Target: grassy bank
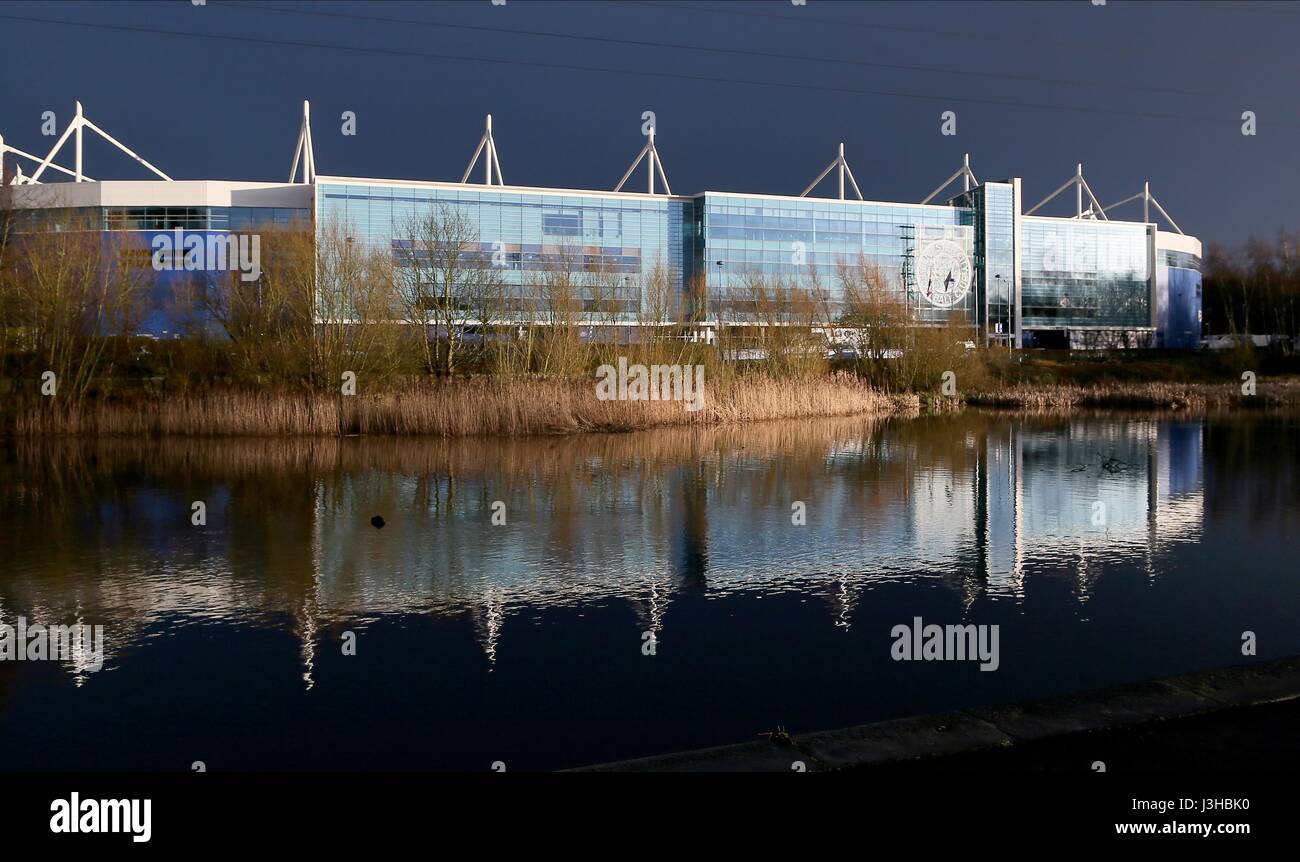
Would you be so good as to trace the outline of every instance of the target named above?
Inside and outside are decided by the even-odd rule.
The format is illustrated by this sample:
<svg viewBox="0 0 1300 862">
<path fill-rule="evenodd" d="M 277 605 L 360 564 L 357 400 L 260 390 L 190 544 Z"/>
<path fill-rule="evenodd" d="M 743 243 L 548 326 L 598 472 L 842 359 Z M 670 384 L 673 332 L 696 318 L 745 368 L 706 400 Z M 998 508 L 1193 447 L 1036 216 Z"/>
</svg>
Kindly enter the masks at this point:
<svg viewBox="0 0 1300 862">
<path fill-rule="evenodd" d="M 481 435 L 540 435 L 832 416 L 916 413 L 922 402 L 917 395 L 886 395 L 847 373 L 811 379 L 778 379 L 762 375 L 739 375 L 708 385 L 702 409 L 689 412 L 680 401 L 598 401 L 593 382 L 532 378 L 508 380 L 486 377 L 457 378 L 444 382 L 432 381 L 348 397 L 318 393 L 235 389 L 152 398 L 143 394 L 102 400 L 92 399 L 70 407 L 31 395 L 12 400 L 4 415 L 4 430 L 9 436 L 27 437 L 57 435 L 142 436 L 420 435 L 446 437 Z"/>
</svg>

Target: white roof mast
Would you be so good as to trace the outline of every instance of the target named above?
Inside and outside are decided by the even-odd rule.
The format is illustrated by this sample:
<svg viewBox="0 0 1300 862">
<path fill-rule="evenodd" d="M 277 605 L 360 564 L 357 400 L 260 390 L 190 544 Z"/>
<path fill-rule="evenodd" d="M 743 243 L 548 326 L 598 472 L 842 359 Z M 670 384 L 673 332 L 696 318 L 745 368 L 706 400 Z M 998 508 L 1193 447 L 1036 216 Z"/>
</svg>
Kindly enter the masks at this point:
<svg viewBox="0 0 1300 862">
<path fill-rule="evenodd" d="M 961 176 L 963 180 L 963 192 L 968 192 L 973 185 L 978 186 L 979 182 L 970 167 L 970 157 L 968 153 L 964 155 L 962 166 L 920 203 L 928 204 L 945 189 Z"/>
<path fill-rule="evenodd" d="M 1143 199 L 1143 222 L 1151 223 L 1149 205 L 1154 205 L 1159 212 L 1179 234 L 1185 234 L 1150 192 L 1149 187 L 1149 182 L 1144 182 L 1143 191 L 1103 208 L 1103 212 L 1121 206 L 1138 199 Z"/>
<path fill-rule="evenodd" d="M 1076 174 L 1056 190 L 1024 214 L 1031 215 L 1047 203 L 1072 186 L 1076 189 L 1076 219 L 1082 219 L 1086 217 L 1108 220 L 1104 210 L 1083 177 L 1081 162 L 1076 169 Z M 1085 191 L 1092 203 L 1086 213 L 1083 207 L 1083 196 Z"/>
<path fill-rule="evenodd" d="M 295 177 L 298 172 L 298 166 L 301 160 L 303 167 L 303 174 L 302 184 L 309 184 L 314 182 L 316 175 L 310 125 L 310 106 L 309 101 L 303 100 L 303 116 L 288 183 L 296 183 Z"/>
<path fill-rule="evenodd" d="M 613 190 L 618 193 L 643 159 L 649 156 L 648 169 L 648 194 L 655 194 L 655 176 L 657 172 L 663 184 L 664 194 L 668 195 L 672 194 L 663 166 L 655 145 L 655 128 L 653 124 L 648 127 L 647 135 L 648 139 L 646 144 Z"/>
<path fill-rule="evenodd" d="M 76 182 L 93 181 L 83 173 L 83 140 L 84 130 L 88 128 L 143 166 L 166 181 L 173 181 L 170 177 L 128 148 L 84 116 L 81 102 L 76 102 L 74 116 L 49 153 L 30 177 L 24 178 L 22 182 L 28 184 L 38 183 L 41 176 L 47 168 L 52 167 L 59 171 L 71 174 Z M 70 136 L 74 136 L 75 159 L 73 172 L 53 164 L 53 160 Z M 27 157 L 25 153 L 6 147 L 5 149 Z"/>
<path fill-rule="evenodd" d="M 492 132 L 492 117 L 489 113 L 486 117 L 484 134 L 480 141 L 462 178 L 461 183 L 467 183 L 480 154 L 484 154 L 485 170 L 485 185 L 491 185 L 504 186 L 501 170 Z"/>
<path fill-rule="evenodd" d="M 837 157 L 826 168 L 799 196 L 805 197 L 833 170 L 838 168 L 838 200 L 845 201 L 845 177 L 847 176 L 859 200 L 864 199 L 848 165 L 844 153 L 844 144 L 840 142 Z"/>
</svg>

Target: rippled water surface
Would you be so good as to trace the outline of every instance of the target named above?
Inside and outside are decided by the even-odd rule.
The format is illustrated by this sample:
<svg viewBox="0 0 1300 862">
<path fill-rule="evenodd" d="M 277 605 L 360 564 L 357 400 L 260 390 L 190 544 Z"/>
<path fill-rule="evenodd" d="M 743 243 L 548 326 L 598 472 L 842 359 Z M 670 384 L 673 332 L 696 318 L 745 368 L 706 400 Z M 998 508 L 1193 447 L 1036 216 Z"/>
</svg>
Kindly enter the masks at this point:
<svg viewBox="0 0 1300 862">
<path fill-rule="evenodd" d="M 0 464 L 0 621 L 103 624 L 105 664 L 97 674 L 78 662 L 0 662 L 0 769 L 186 769 L 198 759 L 210 770 L 306 768 L 517 769 L 556 768 L 741 741 L 781 726 L 796 732 L 1050 694 L 1241 662 L 1241 632 L 1255 631 L 1260 659 L 1300 654 L 1300 421 L 1291 416 L 1026 419 L 970 414 L 910 421 L 822 420 L 711 430 L 507 441 L 316 440 L 116 441 L 8 444 Z M 893 662 L 891 628 L 919 616 L 927 623 L 999 624 L 1000 668 L 982 673 L 975 662 Z M 206 504 L 207 525 L 191 524 L 193 502 Z M 806 508 L 806 525 L 791 523 L 796 502 Z M 342 654 L 352 632 L 357 654 Z"/>
</svg>

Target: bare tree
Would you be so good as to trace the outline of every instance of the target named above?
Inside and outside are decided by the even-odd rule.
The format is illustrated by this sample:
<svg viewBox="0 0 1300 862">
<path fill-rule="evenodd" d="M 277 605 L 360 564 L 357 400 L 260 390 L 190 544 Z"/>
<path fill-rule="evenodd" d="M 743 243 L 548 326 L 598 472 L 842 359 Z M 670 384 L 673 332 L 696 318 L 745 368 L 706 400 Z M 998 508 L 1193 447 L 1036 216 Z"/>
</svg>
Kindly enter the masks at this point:
<svg viewBox="0 0 1300 862">
<path fill-rule="evenodd" d="M 0 322 L 6 334 L 6 349 L 28 355 L 37 373 L 53 372 L 57 405 L 76 405 L 90 393 L 95 377 L 111 373 L 117 337 L 133 334 L 142 315 L 148 276 L 121 236 L 105 234 L 94 216 L 61 216 L 59 225 L 36 223 L 20 227 L 16 214 L 0 215 L 6 237 L 0 238 Z"/>
<path fill-rule="evenodd" d="M 348 371 L 374 379 L 385 379 L 399 366 L 403 329 L 403 306 L 396 286 L 391 251 L 370 249 L 356 242 L 335 222 L 322 227 L 316 239 L 314 337 L 311 341 L 313 381 L 331 387 L 338 386 L 343 373 Z"/>
<path fill-rule="evenodd" d="M 409 219 L 405 230 L 406 236 L 397 252 L 398 275 L 407 322 L 420 328 L 426 367 L 432 372 L 453 374 L 467 327 L 486 302 L 503 293 L 500 268 L 504 263 L 504 250 L 483 251 L 475 225 L 461 209 L 440 203 L 435 210 Z"/>
<path fill-rule="evenodd" d="M 316 265 L 315 239 L 310 230 L 299 227 L 287 229 L 264 229 L 259 232 L 261 249 L 260 276 L 248 282 L 237 272 L 206 276 L 196 287 L 199 293 L 196 304 L 218 325 L 229 345 L 228 355 L 236 373 L 247 381 L 309 382 L 320 375 L 313 369 Z"/>
<path fill-rule="evenodd" d="M 582 277 L 576 268 L 576 251 L 567 245 L 543 246 L 544 261 L 541 271 L 530 280 L 539 298 L 541 321 L 543 325 L 540 364 L 539 370 L 544 374 L 571 376 L 582 373 L 586 358 L 581 338 L 580 326 L 582 318 Z"/>
</svg>

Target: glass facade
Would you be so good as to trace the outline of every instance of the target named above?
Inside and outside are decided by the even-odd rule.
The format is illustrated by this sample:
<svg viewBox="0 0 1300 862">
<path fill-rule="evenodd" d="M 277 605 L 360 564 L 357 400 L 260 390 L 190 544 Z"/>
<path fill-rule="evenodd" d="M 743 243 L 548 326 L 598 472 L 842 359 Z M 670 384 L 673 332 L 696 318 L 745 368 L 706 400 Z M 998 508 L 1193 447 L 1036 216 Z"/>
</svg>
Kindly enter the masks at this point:
<svg viewBox="0 0 1300 862">
<path fill-rule="evenodd" d="M 1021 312 L 1023 328 L 1103 328 L 1126 329 L 1152 326 L 1150 244 L 1147 226 L 1142 224 L 1054 218 L 1023 217 L 1022 222 L 1023 259 Z"/>
<path fill-rule="evenodd" d="M 562 266 L 579 272 L 577 288 L 584 311 L 601 319 L 635 320 L 646 305 L 646 284 L 656 270 L 666 276 L 672 289 L 682 296 L 694 262 L 694 200 L 634 195 L 453 188 L 426 185 L 368 184 L 322 184 L 318 186 L 318 230 L 335 223 L 351 236 L 377 249 L 391 249 L 397 265 L 410 265 L 423 235 L 418 223 L 446 206 L 466 216 L 474 240 L 466 261 L 496 268 L 505 287 L 505 307 L 509 312 L 536 308 L 535 291 L 528 289 L 549 269 Z"/>
<path fill-rule="evenodd" d="M 505 288 L 501 309 L 510 320 L 545 319 L 543 283 L 559 269 L 569 274 L 577 308 L 589 324 L 686 321 L 721 326 L 776 322 L 834 325 L 845 307 L 840 269 L 868 266 L 921 323 L 967 322 L 995 342 L 1023 333 L 1022 345 L 1073 346 L 1079 332 L 1119 333 L 1108 342 L 1087 336 L 1089 346 L 1134 345 L 1153 331 L 1178 330 L 1177 344 L 1189 344 L 1199 335 L 1200 265 L 1195 241 L 1174 243 L 1180 250 L 1158 248 L 1151 225 L 1020 215 L 1017 180 L 983 183 L 943 206 L 706 192 L 691 197 L 337 178 L 314 185 L 314 208 L 151 206 L 18 209 L 17 229 L 93 230 L 97 224 L 106 232 L 235 231 L 311 224 L 318 233 L 337 224 L 349 239 L 390 255 L 397 267 L 416 267 L 429 252 L 418 223 L 446 207 L 463 216 L 469 235 L 463 263 L 494 270 Z M 780 287 L 764 298 L 755 294 L 758 287 Z M 128 249 L 131 262 L 145 256 Z"/>
<path fill-rule="evenodd" d="M 843 296 L 836 276 L 840 264 L 876 266 L 888 286 L 911 305 L 920 321 L 943 322 L 954 312 L 974 323 L 977 304 L 973 273 L 968 266 L 962 284 L 949 283 L 937 292 L 919 278 L 918 254 L 951 243 L 970 261 L 974 251 L 974 212 L 970 207 L 931 206 L 798 198 L 757 197 L 709 192 L 700 196 L 701 270 L 705 273 L 710 320 L 743 321 L 754 312 L 750 284 L 754 274 L 807 288 L 815 283 L 829 294 L 832 316 L 841 309 Z M 952 267 L 936 275 L 939 280 L 947 279 Z"/>
<path fill-rule="evenodd" d="M 1015 330 L 1015 290 L 1016 272 L 1015 249 L 1015 192 L 1012 184 L 989 182 L 965 192 L 954 199 L 954 205 L 970 207 L 974 213 L 975 237 L 974 262 L 976 281 L 983 293 L 984 301 L 977 311 L 979 322 L 985 334 L 996 340 L 1011 340 Z"/>
</svg>

